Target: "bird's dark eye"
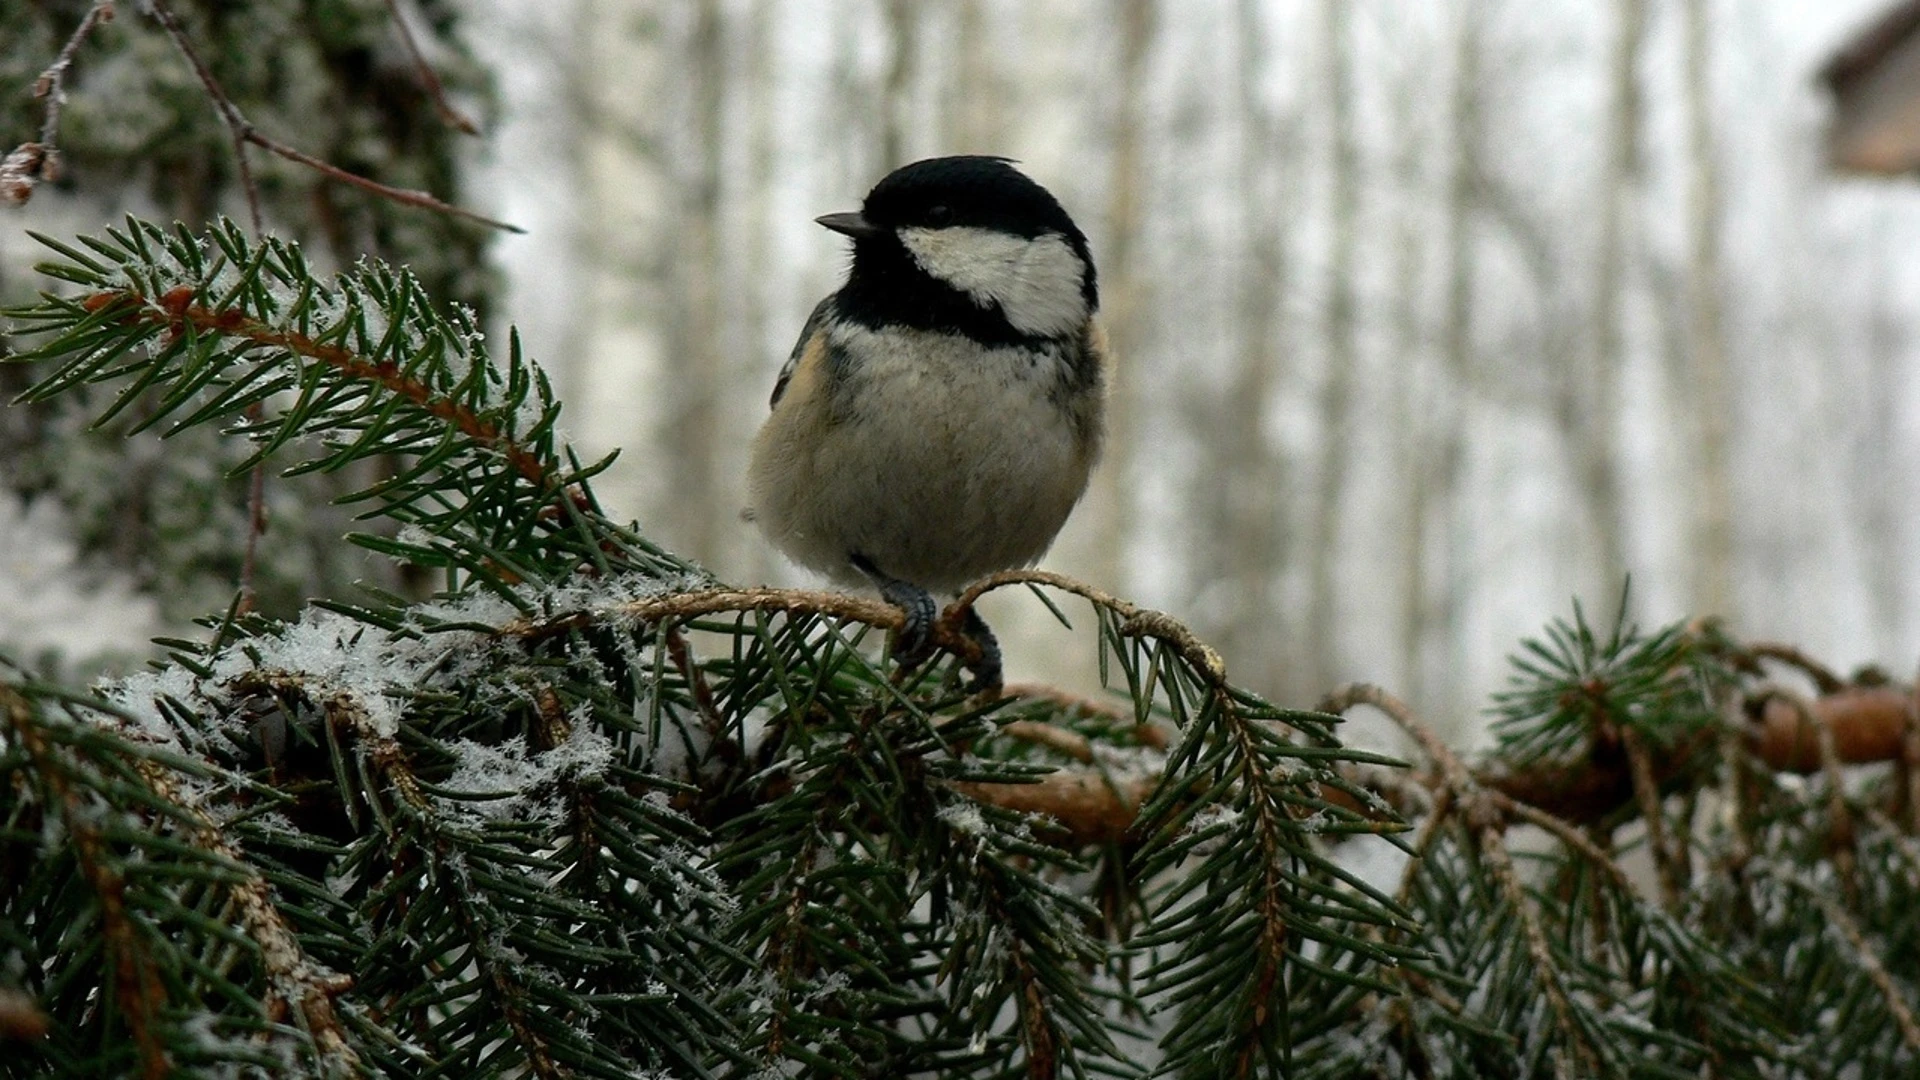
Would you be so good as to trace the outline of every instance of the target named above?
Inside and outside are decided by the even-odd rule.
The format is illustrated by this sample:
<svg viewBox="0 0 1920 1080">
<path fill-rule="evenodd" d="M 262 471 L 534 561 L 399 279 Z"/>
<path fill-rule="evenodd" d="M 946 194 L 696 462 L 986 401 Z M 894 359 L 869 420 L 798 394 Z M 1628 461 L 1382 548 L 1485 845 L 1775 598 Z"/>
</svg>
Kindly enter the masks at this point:
<svg viewBox="0 0 1920 1080">
<path fill-rule="evenodd" d="M 941 227 L 951 224 L 954 215 L 952 210 L 949 206 L 942 204 L 932 207 L 927 214 L 927 220 L 932 226 Z"/>
</svg>

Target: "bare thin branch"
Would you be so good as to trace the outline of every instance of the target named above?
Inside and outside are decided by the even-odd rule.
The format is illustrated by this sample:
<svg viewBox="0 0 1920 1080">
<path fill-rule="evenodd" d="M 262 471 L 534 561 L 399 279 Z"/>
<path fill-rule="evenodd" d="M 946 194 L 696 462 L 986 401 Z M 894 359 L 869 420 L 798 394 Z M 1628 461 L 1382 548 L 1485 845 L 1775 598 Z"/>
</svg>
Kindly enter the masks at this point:
<svg viewBox="0 0 1920 1080">
<path fill-rule="evenodd" d="M 32 96 L 45 101 L 45 112 L 38 141 L 21 144 L 0 159 L 0 204 L 17 206 L 27 202 L 38 183 L 55 181 L 60 173 L 60 157 L 57 146 L 61 113 L 66 101 L 65 82 L 79 48 L 98 25 L 115 17 L 114 0 L 95 0 L 51 63 L 35 82 Z"/>
<path fill-rule="evenodd" d="M 165 0 L 151 0 L 153 13 L 188 60 L 236 141 L 236 154 L 258 234 L 260 228 L 257 198 L 243 144 L 250 144 L 282 158 L 305 166 L 331 179 L 372 193 L 393 202 L 430 210 L 505 231 L 520 233 L 525 231 L 518 227 L 445 202 L 425 192 L 391 186 L 350 172 L 263 134 L 248 121 L 205 65 Z"/>
<path fill-rule="evenodd" d="M 425 56 L 399 6 L 398 0 L 385 0 L 393 24 L 405 48 L 414 62 L 419 77 L 442 120 L 452 127 L 468 135 L 480 135 L 478 125 L 470 118 L 453 106 L 446 96 L 444 87 L 437 73 Z"/>
<path fill-rule="evenodd" d="M 1836 693 L 1845 688 L 1846 684 L 1835 672 L 1797 647 L 1788 644 L 1772 642 L 1755 642 L 1746 645 L 1745 651 L 1756 660 L 1772 660 L 1797 669 L 1807 676 L 1814 684 L 1819 693 L 1824 695 Z"/>
<path fill-rule="evenodd" d="M 149 0 L 151 13 L 189 63 L 228 130 L 235 152 L 236 166 L 247 202 L 252 232 L 255 238 L 262 234 L 264 226 L 257 184 L 253 176 L 247 150 L 251 126 L 222 88 L 195 48 L 177 17 L 164 0 Z"/>
<path fill-rule="evenodd" d="M 57 143 L 60 115 L 65 103 L 65 80 L 80 46 L 99 24 L 111 21 L 115 14 L 115 0 L 95 0 L 54 60 L 34 84 L 34 97 L 46 100 L 46 111 L 39 140 L 50 156 Z"/>
</svg>

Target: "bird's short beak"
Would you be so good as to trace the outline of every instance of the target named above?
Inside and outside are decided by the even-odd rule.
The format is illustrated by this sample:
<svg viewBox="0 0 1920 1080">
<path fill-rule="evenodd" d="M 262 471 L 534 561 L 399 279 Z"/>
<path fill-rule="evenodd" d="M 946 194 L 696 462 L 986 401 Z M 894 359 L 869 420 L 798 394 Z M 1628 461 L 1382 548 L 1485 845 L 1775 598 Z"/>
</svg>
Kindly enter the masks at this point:
<svg viewBox="0 0 1920 1080">
<path fill-rule="evenodd" d="M 826 214 L 815 219 L 817 223 L 831 230 L 848 236 L 857 240 L 878 236 L 883 230 L 863 217 L 861 213 L 856 211 Z"/>
</svg>

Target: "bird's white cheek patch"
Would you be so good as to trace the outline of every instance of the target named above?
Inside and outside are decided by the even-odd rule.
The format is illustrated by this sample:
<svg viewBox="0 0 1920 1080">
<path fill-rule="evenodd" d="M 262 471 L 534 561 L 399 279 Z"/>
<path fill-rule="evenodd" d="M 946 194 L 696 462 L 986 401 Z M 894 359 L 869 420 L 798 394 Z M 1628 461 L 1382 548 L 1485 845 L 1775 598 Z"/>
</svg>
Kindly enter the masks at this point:
<svg viewBox="0 0 1920 1080">
<path fill-rule="evenodd" d="M 1082 289 L 1086 266 L 1064 237 L 1052 232 L 1030 239 L 993 230 L 967 226 L 938 229 L 903 227 L 898 235 L 921 269 L 965 292 L 983 305 L 996 302 L 1014 329 L 1036 336 L 1056 336 L 1076 331 L 1089 315 Z"/>
</svg>

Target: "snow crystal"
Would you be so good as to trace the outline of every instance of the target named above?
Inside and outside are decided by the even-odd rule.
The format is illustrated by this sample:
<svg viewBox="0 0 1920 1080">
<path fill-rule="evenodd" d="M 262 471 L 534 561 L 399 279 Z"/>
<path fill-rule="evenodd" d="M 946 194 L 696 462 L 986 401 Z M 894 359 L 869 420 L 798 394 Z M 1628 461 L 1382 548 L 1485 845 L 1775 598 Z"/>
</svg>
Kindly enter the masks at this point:
<svg viewBox="0 0 1920 1080">
<path fill-rule="evenodd" d="M 102 699 L 127 714 L 132 722 L 130 736 L 177 749 L 183 747 L 182 734 L 162 710 L 161 702 L 170 699 L 189 707 L 206 696 L 196 675 L 181 666 L 168 666 L 160 669 L 136 673 L 120 680 L 96 688 Z"/>
<path fill-rule="evenodd" d="M 937 817 L 955 831 L 976 836 L 986 834 L 987 826 L 978 806 L 971 802 L 962 800 L 957 800 L 944 805 L 937 813 Z"/>
<path fill-rule="evenodd" d="M 1332 817 L 1323 809 L 1319 809 L 1307 817 L 1296 821 L 1296 827 L 1302 832 L 1309 835 L 1318 835 L 1334 824 Z"/>
<path fill-rule="evenodd" d="M 447 799 L 462 812 L 490 819 L 515 819 L 557 823 L 566 813 L 558 798 L 558 780 L 603 774 L 615 761 L 614 747 L 604 734 L 587 724 L 576 725 L 565 742 L 544 753 L 531 753 L 520 743 L 489 745 L 462 739 L 451 745 L 457 764 L 444 786 L 449 790 L 479 796 L 501 796 L 473 800 Z"/>
</svg>

